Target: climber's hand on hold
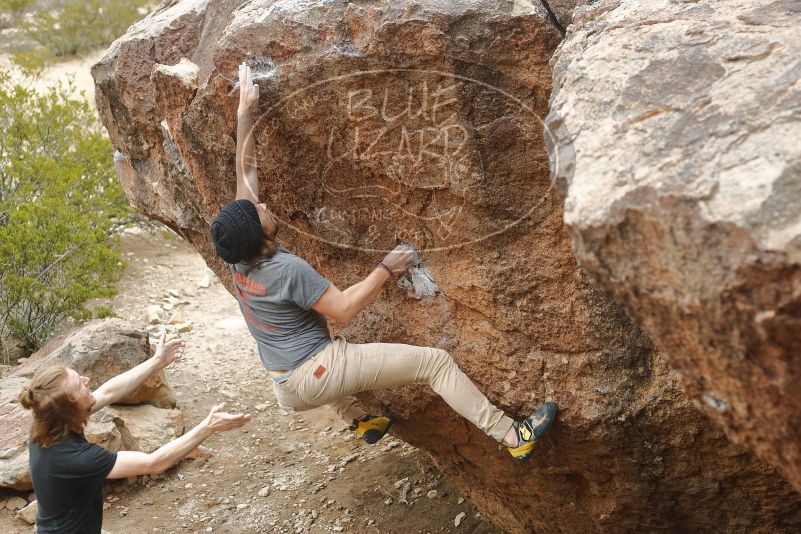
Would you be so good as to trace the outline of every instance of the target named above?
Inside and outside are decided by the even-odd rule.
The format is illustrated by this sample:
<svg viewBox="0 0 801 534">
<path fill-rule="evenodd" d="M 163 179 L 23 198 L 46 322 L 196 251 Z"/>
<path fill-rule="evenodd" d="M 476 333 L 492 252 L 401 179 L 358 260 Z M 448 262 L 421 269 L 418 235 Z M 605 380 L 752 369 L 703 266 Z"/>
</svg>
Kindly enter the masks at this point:
<svg viewBox="0 0 801 534">
<path fill-rule="evenodd" d="M 395 276 L 399 276 L 403 274 L 413 265 L 414 259 L 414 252 L 408 245 L 400 244 L 388 253 L 380 263 Z"/>
<path fill-rule="evenodd" d="M 236 199 L 247 199 L 255 204 L 259 204 L 259 183 L 257 169 L 258 164 L 256 154 L 255 138 L 253 130 L 253 124 L 251 113 L 258 105 L 259 93 L 259 85 L 253 85 L 250 67 L 243 62 L 239 66 L 239 82 L 240 96 L 237 114 L 237 123 L 236 174 L 237 180 Z"/>
<path fill-rule="evenodd" d="M 239 100 L 238 114 L 242 115 L 249 112 L 257 106 L 259 98 L 259 84 L 253 84 L 250 67 L 244 62 L 239 65 L 239 69 L 240 101 Z"/>
</svg>

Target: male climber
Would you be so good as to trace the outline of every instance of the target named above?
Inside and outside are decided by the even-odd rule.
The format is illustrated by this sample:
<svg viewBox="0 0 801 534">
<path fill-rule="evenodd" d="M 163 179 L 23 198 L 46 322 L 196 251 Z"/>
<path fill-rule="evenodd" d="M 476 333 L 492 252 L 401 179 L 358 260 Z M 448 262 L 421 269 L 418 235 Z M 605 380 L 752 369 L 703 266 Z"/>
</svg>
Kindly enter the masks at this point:
<svg viewBox="0 0 801 534">
<path fill-rule="evenodd" d="M 390 388 L 412 383 L 428 383 L 453 409 L 491 437 L 505 445 L 515 460 L 528 460 L 536 442 L 552 425 L 558 406 L 551 402 L 541 405 L 533 415 L 522 421 L 515 421 L 493 406 L 458 367 L 448 352 L 438 348 L 386 343 L 353 344 L 338 336 L 331 338 L 326 321 L 327 316 L 346 324 L 365 308 L 390 278 L 403 274 L 411 265 L 413 256 L 408 247 L 399 246 L 389 253 L 364 280 L 341 291 L 302 259 L 277 243 L 278 221 L 258 198 L 258 182 L 251 112 L 258 104 L 259 86 L 252 83 L 250 68 L 243 63 L 239 66 L 240 96 L 238 112 L 236 167 L 237 182 L 236 199 L 224 206 L 211 224 L 211 233 L 217 254 L 228 264 L 232 273 L 236 297 L 249 329 L 256 341 L 262 362 L 272 378 L 277 401 L 282 408 L 298 412 L 329 404 L 368 443 L 374 443 L 386 434 L 391 425 L 389 417 L 367 415 L 353 395 L 361 391 Z"/>
</svg>

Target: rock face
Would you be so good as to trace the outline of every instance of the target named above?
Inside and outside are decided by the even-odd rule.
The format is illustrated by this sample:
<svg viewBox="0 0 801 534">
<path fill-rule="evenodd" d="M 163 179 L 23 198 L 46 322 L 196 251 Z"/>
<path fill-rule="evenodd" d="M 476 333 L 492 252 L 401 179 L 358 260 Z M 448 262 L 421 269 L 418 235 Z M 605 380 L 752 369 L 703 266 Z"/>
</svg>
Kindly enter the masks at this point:
<svg viewBox="0 0 801 534">
<path fill-rule="evenodd" d="M 28 463 L 28 449 L 27 444 L 32 415 L 15 401 L 22 388 L 40 367 L 56 364 L 68 365 L 83 375 L 90 376 L 92 388 L 146 360 L 150 355 L 148 337 L 127 323 L 116 318 L 90 323 L 68 334 L 54 339 L 0 381 L 0 486 L 20 491 L 32 489 Z M 174 408 L 175 400 L 162 371 L 124 400 L 122 404 L 143 404 L 136 406 L 117 405 L 105 408 L 92 415 L 84 433 L 88 440 L 102 445 L 111 450 L 136 450 L 150 452 L 183 433 L 184 427 L 181 411 Z"/>
<path fill-rule="evenodd" d="M 530 2 L 442 1 L 354 2 L 311 1 L 167 2 L 114 43 L 92 70 L 96 81 L 98 109 L 116 148 L 120 180 L 139 211 L 165 222 L 189 240 L 224 281 L 231 275 L 213 253 L 208 225 L 220 207 L 233 198 L 238 63 L 249 61 L 262 96 L 254 118 L 262 196 L 283 225 L 279 239 L 342 288 L 363 279 L 383 252 L 402 239 L 420 248 L 425 264 L 414 278 L 390 288 L 349 326 L 337 330 L 352 342 L 384 341 L 431 345 L 447 349 L 490 399 L 517 417 L 529 414 L 544 400 L 555 399 L 563 408 L 559 421 L 530 465 L 518 466 L 491 440 L 456 415 L 425 386 L 412 386 L 362 395 L 371 410 L 392 413 L 398 436 L 428 451 L 436 465 L 457 479 L 487 515 L 508 532 L 590 532 L 739 530 L 789 531 L 801 525 L 801 503 L 791 487 L 750 453 L 732 443 L 685 398 L 674 375 L 645 336 L 576 263 L 559 199 L 552 189 L 540 118 L 546 113 L 552 74 L 548 62 L 561 37 L 545 10 Z"/>
<path fill-rule="evenodd" d="M 560 131 L 560 154 L 575 152 L 575 159 L 563 158 L 558 180 L 566 189 L 565 218 L 575 238 L 578 258 L 627 308 L 678 372 L 689 397 L 733 438 L 776 468 L 801 491 L 801 246 L 801 38 L 801 6 L 797 1 L 757 1 L 647 2 L 610 2 L 584 13 L 557 54 L 550 126 Z"/>
<path fill-rule="evenodd" d="M 596 3 L 598 0 L 547 0 L 547 2 L 543 2 L 544 7 L 546 5 L 556 19 L 557 23 L 563 31 L 572 23 L 574 16 L 574 10 L 578 7 Z"/>
</svg>

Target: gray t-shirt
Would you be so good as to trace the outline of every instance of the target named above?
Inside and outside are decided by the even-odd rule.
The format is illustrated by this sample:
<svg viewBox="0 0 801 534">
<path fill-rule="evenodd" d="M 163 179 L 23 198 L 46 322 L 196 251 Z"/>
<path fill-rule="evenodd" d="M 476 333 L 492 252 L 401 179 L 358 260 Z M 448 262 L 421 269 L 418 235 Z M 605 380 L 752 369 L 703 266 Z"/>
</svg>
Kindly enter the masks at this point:
<svg viewBox="0 0 801 534">
<path fill-rule="evenodd" d="M 252 261 L 230 265 L 235 288 L 235 293 L 249 330 L 257 342 L 260 356 L 265 368 L 272 371 L 293 369 L 321 350 L 331 342 L 330 335 L 325 317 L 311 308 L 330 285 L 329 281 L 316 272 L 307 262 L 279 245 L 274 255 L 269 258 L 261 257 Z"/>
</svg>

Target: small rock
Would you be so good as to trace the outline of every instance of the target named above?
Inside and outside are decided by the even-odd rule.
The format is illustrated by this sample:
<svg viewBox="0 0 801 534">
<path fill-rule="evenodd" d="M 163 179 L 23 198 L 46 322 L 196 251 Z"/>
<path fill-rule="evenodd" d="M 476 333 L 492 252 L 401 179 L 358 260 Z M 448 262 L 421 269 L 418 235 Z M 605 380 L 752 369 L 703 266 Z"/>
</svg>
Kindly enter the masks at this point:
<svg viewBox="0 0 801 534">
<path fill-rule="evenodd" d="M 145 231 L 140 227 L 136 226 L 133 226 L 125 228 L 121 231 L 125 234 L 130 235 L 140 235 L 144 234 Z"/>
<path fill-rule="evenodd" d="M 264 487 L 258 491 L 258 496 L 261 497 L 265 497 L 269 495 L 270 493 L 270 486 L 266 486 Z"/>
<path fill-rule="evenodd" d="M 15 511 L 23 509 L 27 504 L 27 502 L 23 497 L 13 496 L 8 499 L 5 504 L 6 508 L 10 510 Z"/>
<path fill-rule="evenodd" d="M 360 454 L 358 453 L 351 453 L 343 457 L 340 465 L 345 465 L 358 458 L 359 458 Z"/>
<path fill-rule="evenodd" d="M 387 452 L 399 446 L 399 442 L 395 441 L 391 442 L 390 442 L 380 448 L 381 452 Z"/>
<path fill-rule="evenodd" d="M 36 515 L 38 508 L 38 504 L 36 500 L 35 500 L 23 508 L 18 512 L 17 517 L 22 520 L 29 524 L 34 524 Z"/>
<path fill-rule="evenodd" d="M 194 449 L 187 454 L 186 458 L 191 459 L 203 459 L 212 457 L 212 451 L 207 447 L 201 445 Z"/>
<path fill-rule="evenodd" d="M 411 484 L 407 482 L 403 486 L 400 490 L 399 501 L 406 504 L 410 504 L 409 503 L 407 499 L 408 494 L 411 487 Z"/>
<path fill-rule="evenodd" d="M 240 510 L 244 509 L 248 507 L 248 504 L 246 503 L 239 503 L 241 504 L 237 504 L 236 508 L 239 510 Z"/>
<path fill-rule="evenodd" d="M 457 500 L 457 504 L 463 504 L 465 501 L 466 500 L 462 497 L 459 497 Z"/>
<path fill-rule="evenodd" d="M 161 307 L 157 305 L 149 305 L 146 309 L 148 323 L 152 325 L 159 324 L 161 321 Z"/>
<path fill-rule="evenodd" d="M 184 333 L 188 332 L 192 330 L 192 324 L 188 322 L 183 322 L 185 323 L 180 323 L 176 325 L 176 331 L 180 333 Z"/>
<path fill-rule="evenodd" d="M 168 321 L 170 325 L 177 325 L 185 322 L 185 320 L 183 316 L 179 311 L 174 312 Z"/>
<path fill-rule="evenodd" d="M 466 514 L 465 512 L 461 512 L 455 517 L 454 521 L 454 525 L 455 527 L 459 527 Z"/>
<path fill-rule="evenodd" d="M 436 498 L 437 496 L 437 490 L 431 490 L 427 492 L 427 498 L 432 499 Z"/>
<path fill-rule="evenodd" d="M 203 277 L 202 276 L 198 282 L 198 286 L 201 288 L 208 288 L 211 284 L 211 278 L 209 274 L 207 273 Z"/>
</svg>

